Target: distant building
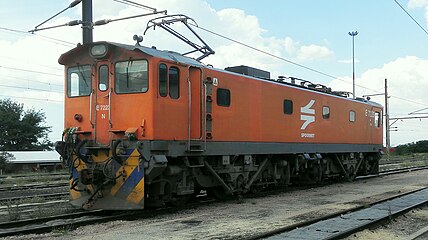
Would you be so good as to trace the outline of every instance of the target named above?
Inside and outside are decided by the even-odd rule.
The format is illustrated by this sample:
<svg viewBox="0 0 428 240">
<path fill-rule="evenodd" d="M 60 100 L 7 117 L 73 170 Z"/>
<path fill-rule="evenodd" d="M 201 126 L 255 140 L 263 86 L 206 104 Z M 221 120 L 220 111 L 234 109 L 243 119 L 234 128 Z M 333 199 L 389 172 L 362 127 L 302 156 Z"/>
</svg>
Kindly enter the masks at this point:
<svg viewBox="0 0 428 240">
<path fill-rule="evenodd" d="M 12 164 L 11 170 L 14 172 L 27 171 L 31 171 L 38 172 L 42 171 L 44 172 L 49 171 L 53 171 L 58 170 L 63 168 L 62 163 L 60 159 L 60 155 L 55 151 L 9 151 L 7 152 L 13 156 L 8 159 L 8 162 Z"/>
</svg>

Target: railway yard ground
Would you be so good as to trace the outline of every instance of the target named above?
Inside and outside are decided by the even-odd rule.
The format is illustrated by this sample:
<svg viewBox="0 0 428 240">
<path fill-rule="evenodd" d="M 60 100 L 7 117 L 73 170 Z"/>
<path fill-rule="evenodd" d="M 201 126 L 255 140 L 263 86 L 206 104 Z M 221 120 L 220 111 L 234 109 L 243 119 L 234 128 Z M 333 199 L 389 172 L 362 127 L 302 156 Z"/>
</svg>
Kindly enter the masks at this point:
<svg viewBox="0 0 428 240">
<path fill-rule="evenodd" d="M 76 228 L 60 228 L 48 233 L 6 237 L 6 239 L 203 239 L 245 239 L 280 228 L 361 206 L 366 207 L 372 203 L 386 198 L 423 188 L 428 186 L 428 170 L 419 170 L 405 173 L 358 180 L 354 182 L 344 182 L 302 190 L 292 190 L 261 197 L 251 198 L 245 198 L 241 201 L 233 200 L 225 202 L 215 202 L 167 214 L 142 218 L 131 221 L 119 220 L 83 226 Z M 374 227 L 350 235 L 345 239 L 406 239 L 415 232 L 428 226 L 428 205 L 423 205 L 400 216 L 381 223 Z M 396 164 L 403 168 L 412 165 L 392 158 L 390 164 Z M 428 239 L 427 233 L 417 239 Z M 426 159 L 417 158 L 417 161 L 426 162 Z M 62 205 L 66 208 L 67 203 L 63 201 Z M 1 207 L 6 205 L 0 202 Z"/>
</svg>

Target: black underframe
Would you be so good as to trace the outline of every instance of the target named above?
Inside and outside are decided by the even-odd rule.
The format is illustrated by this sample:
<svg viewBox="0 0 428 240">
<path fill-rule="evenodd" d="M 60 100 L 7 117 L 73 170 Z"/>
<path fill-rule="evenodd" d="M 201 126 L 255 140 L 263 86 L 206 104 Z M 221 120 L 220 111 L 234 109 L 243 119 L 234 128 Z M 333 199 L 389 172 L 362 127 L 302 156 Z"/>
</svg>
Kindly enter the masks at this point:
<svg viewBox="0 0 428 240">
<path fill-rule="evenodd" d="M 206 147 L 204 151 L 188 151 L 187 141 L 139 141 L 143 148 L 140 148 L 140 152 L 146 157 L 153 155 L 163 155 L 172 157 L 187 156 L 205 156 L 228 155 L 252 155 L 275 154 L 287 154 L 318 153 L 322 154 L 337 153 L 378 153 L 382 150 L 383 146 L 379 144 L 330 144 L 308 143 L 298 143 L 254 142 L 206 142 Z"/>
</svg>

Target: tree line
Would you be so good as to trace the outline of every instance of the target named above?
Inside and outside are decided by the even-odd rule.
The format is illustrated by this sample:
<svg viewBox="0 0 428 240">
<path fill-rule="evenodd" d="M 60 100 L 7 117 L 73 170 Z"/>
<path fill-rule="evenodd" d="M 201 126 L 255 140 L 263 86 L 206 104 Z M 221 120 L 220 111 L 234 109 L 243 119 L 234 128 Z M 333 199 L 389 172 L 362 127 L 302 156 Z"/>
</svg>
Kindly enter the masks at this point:
<svg viewBox="0 0 428 240">
<path fill-rule="evenodd" d="M 428 140 L 422 140 L 416 142 L 400 145 L 399 144 L 396 148 L 395 146 L 395 153 L 398 155 L 403 155 L 415 153 L 428 153 Z"/>
<path fill-rule="evenodd" d="M 5 168 L 7 164 L 7 158 L 11 156 L 6 151 L 34 151 L 51 150 L 53 145 L 51 141 L 49 140 L 48 135 L 51 131 L 51 126 L 47 126 L 45 120 L 46 120 L 45 113 L 40 110 L 30 109 L 25 110 L 23 104 L 13 101 L 10 99 L 0 99 L 0 168 Z"/>
</svg>

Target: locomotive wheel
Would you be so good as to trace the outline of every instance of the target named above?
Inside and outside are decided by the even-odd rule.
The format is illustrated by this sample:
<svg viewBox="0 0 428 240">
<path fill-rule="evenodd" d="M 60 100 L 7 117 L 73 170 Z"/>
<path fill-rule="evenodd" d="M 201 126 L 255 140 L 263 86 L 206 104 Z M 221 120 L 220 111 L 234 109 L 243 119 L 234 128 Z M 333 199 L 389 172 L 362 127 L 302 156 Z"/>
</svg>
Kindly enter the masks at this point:
<svg viewBox="0 0 428 240">
<path fill-rule="evenodd" d="M 251 187 L 250 190 L 251 193 L 254 194 L 260 193 L 263 189 L 262 185 L 254 183 Z"/>
<path fill-rule="evenodd" d="M 216 199 L 220 200 L 224 200 L 232 198 L 230 194 L 229 196 L 221 186 L 217 186 L 217 187 L 210 188 L 208 191 L 208 194 Z"/>
<path fill-rule="evenodd" d="M 348 179 L 346 179 L 350 182 L 354 181 L 356 177 L 356 173 L 355 175 L 354 172 L 355 170 L 353 166 L 351 166 L 348 171 Z"/>
<path fill-rule="evenodd" d="M 187 195 L 174 195 L 169 203 L 172 206 L 176 207 L 180 207 L 185 206 L 187 202 L 191 199 L 192 195 L 193 194 L 189 194 Z"/>
</svg>

